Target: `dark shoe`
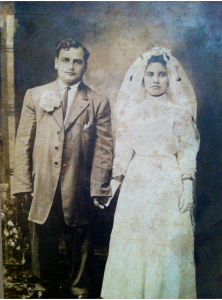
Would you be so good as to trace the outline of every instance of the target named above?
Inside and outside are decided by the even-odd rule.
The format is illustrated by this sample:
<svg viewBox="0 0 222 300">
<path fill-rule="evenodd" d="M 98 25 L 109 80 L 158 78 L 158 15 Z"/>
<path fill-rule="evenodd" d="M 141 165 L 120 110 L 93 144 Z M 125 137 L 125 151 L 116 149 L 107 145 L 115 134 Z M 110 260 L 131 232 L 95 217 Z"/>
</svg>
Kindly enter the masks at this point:
<svg viewBox="0 0 222 300">
<path fill-rule="evenodd" d="M 77 299 L 87 299 L 88 298 L 88 294 L 79 294 L 78 296 L 77 294 Z"/>
<path fill-rule="evenodd" d="M 82 294 L 76 295 L 70 294 L 69 299 L 88 299 L 88 294 Z"/>
<path fill-rule="evenodd" d="M 31 299 L 50 299 L 49 294 L 47 292 L 41 291 L 35 291 L 33 295 L 30 297 L 28 298 Z"/>
<path fill-rule="evenodd" d="M 35 291 L 33 295 L 30 297 L 28 298 L 31 299 L 62 299 L 62 298 L 58 290 L 56 290 L 52 292 L 40 291 Z"/>
</svg>

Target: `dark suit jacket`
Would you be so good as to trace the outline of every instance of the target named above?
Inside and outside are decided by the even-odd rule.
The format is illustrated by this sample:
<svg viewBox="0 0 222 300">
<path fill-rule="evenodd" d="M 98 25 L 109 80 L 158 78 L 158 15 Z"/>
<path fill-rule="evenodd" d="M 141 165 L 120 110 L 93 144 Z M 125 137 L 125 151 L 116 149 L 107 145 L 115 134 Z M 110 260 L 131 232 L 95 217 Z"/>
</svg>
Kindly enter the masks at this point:
<svg viewBox="0 0 222 300">
<path fill-rule="evenodd" d="M 58 80 L 48 84 L 30 89 L 26 92 L 16 140 L 15 155 L 14 182 L 14 194 L 24 192 L 33 192 L 33 198 L 29 214 L 29 220 L 41 224 L 45 222 L 48 216 L 53 200 L 59 179 L 61 179 L 61 187 L 63 208 L 66 225 L 71 226 L 89 222 L 90 211 L 93 207 L 92 201 L 89 196 L 111 196 L 111 191 L 109 183 L 109 176 L 112 163 L 112 148 L 111 117 L 109 101 L 93 91 L 82 82 L 80 84 L 65 124 L 63 124 L 63 118 L 62 107 L 56 108 L 51 112 L 47 112 L 40 105 L 42 94 L 46 91 L 54 91 L 61 98 Z"/>
</svg>

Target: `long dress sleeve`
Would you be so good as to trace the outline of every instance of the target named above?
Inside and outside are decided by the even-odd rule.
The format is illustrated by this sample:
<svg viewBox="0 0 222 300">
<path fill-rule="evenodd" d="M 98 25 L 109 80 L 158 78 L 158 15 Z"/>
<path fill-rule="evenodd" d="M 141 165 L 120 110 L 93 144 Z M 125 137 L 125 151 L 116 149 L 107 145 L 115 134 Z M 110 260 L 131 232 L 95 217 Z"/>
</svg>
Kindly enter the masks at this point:
<svg viewBox="0 0 222 300">
<path fill-rule="evenodd" d="M 190 113 L 184 110 L 179 112 L 177 116 L 175 125 L 177 134 L 178 136 L 179 148 L 177 152 L 177 159 L 178 163 L 181 173 L 182 178 L 186 177 L 190 177 L 195 178 L 196 166 L 196 159 L 197 153 L 199 149 L 199 136 L 198 131 Z"/>
<path fill-rule="evenodd" d="M 113 164 L 113 171 L 112 173 L 113 177 L 121 176 L 122 174 L 124 177 L 129 163 L 132 158 L 133 154 L 133 151 L 130 138 L 129 129 L 129 122 L 127 122 L 127 119 L 129 119 L 129 115 L 124 121 L 122 119 L 118 124 L 116 131 L 115 153 L 115 156 Z"/>
</svg>

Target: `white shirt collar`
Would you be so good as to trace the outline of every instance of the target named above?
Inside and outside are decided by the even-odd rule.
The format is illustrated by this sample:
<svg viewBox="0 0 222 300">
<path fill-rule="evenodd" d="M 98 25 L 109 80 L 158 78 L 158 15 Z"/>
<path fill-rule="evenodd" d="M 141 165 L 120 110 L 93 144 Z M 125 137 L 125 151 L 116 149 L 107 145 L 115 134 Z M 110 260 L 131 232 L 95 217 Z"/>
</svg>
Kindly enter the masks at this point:
<svg viewBox="0 0 222 300">
<path fill-rule="evenodd" d="M 76 92 L 80 83 L 79 81 L 78 83 L 73 85 L 69 86 L 72 91 L 75 92 Z M 61 91 L 67 87 L 67 85 L 66 85 L 58 78 L 59 85 L 60 87 L 60 91 Z"/>
</svg>

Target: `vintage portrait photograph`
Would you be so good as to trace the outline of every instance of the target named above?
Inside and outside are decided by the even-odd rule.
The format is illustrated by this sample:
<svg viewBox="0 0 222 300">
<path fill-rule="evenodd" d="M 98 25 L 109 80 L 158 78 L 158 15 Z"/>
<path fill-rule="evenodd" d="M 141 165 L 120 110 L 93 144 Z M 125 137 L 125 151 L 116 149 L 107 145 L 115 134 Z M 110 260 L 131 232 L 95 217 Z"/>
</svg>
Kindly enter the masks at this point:
<svg viewBox="0 0 222 300">
<path fill-rule="evenodd" d="M 222 82 L 222 1 L 0 1 L 1 62 L 0 95 L 0 203 L 1 207 L 0 246 L 0 299 L 222 299 L 222 204 L 222 104 L 221 100 Z"/>
</svg>

